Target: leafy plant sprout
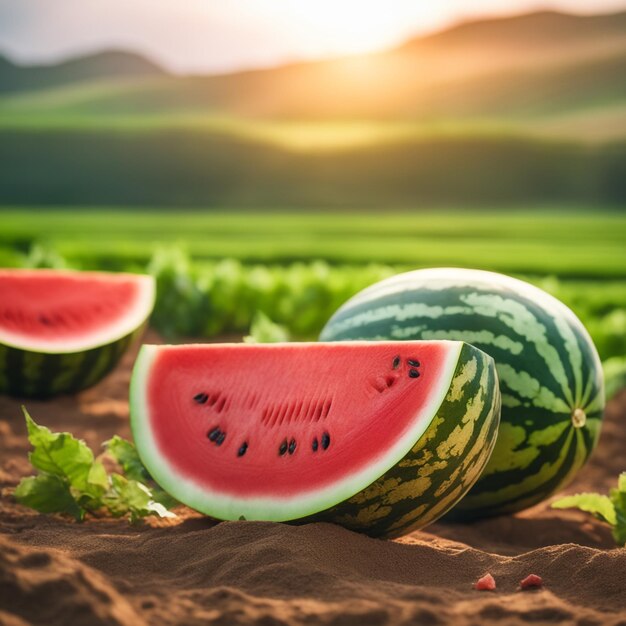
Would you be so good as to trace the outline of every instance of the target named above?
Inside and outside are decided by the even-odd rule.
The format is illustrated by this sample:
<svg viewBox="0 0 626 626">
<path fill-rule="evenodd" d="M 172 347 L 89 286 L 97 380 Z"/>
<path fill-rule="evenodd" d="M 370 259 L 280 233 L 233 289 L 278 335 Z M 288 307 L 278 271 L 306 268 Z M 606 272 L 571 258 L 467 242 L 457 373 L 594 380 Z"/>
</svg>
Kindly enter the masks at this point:
<svg viewBox="0 0 626 626">
<path fill-rule="evenodd" d="M 124 474 L 107 471 L 100 457 L 96 458 L 84 441 L 77 439 L 67 432 L 54 433 L 34 421 L 24 407 L 22 407 L 28 431 L 28 438 L 33 448 L 29 455 L 29 460 L 38 473 L 22 479 L 15 490 L 14 497 L 20 503 L 43 513 L 57 513 L 69 515 L 82 522 L 88 514 L 98 517 L 105 513 L 115 517 L 128 517 L 132 523 L 148 515 L 166 518 L 177 517 L 168 509 L 175 505 L 176 501 L 154 484 L 140 461 L 133 444 L 117 436 L 104 443 L 106 453 L 123 468 Z"/>
<path fill-rule="evenodd" d="M 613 537 L 618 546 L 626 546 L 626 472 L 622 472 L 618 478 L 617 487 L 611 489 L 608 495 L 593 493 L 581 493 L 559 499 L 552 504 L 552 508 L 558 509 L 577 508 L 591 514 L 611 527 Z"/>
</svg>

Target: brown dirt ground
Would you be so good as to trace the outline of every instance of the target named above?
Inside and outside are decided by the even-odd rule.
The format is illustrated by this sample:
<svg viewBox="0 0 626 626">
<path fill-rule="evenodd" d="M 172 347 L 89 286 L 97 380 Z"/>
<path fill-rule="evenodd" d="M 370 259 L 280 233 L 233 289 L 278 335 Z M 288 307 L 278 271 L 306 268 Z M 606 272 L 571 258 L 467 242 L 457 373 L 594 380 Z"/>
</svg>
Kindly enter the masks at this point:
<svg viewBox="0 0 626 626">
<path fill-rule="evenodd" d="M 584 626 L 626 626 L 626 549 L 615 549 L 608 528 L 577 511 L 552 511 L 547 502 L 517 515 L 485 520 L 468 525 L 438 523 L 395 542 L 371 539 L 325 523 L 297 527 L 271 523 L 245 522 L 215 523 L 183 508 L 177 520 L 131 525 L 127 521 L 93 520 L 80 524 L 55 516 L 44 516 L 14 503 L 9 493 L 22 476 L 32 473 L 27 457 L 29 447 L 17 399 L 2 397 L 0 401 L 0 570 L 0 624 L 91 625 L 194 624 L 278 626 L 289 624 L 356 626 L 418 624 L 463 626 L 549 624 Z M 131 352 L 116 371 L 96 387 L 82 393 L 45 402 L 28 401 L 28 408 L 35 419 L 55 430 L 67 430 L 85 439 L 94 450 L 115 433 L 129 438 L 127 391 L 134 356 Z M 568 491 L 607 490 L 626 467 L 626 391 L 610 403 L 600 445 L 589 464 Z M 498 587 L 495 592 L 477 592 L 471 586 L 485 571 L 494 574 Z M 543 589 L 520 592 L 519 581 L 531 572 L 544 577 Z"/>
</svg>

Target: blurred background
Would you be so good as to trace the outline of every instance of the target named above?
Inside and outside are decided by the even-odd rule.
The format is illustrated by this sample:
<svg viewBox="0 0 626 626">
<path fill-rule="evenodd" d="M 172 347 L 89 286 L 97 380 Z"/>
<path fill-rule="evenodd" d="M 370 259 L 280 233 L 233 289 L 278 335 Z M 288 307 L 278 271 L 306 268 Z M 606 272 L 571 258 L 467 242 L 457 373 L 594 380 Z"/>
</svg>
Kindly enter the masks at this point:
<svg viewBox="0 0 626 626">
<path fill-rule="evenodd" d="M 562 0 L 539 5 L 531 0 L 442 0 L 434 4 L 401 0 L 232 0 L 228 2 L 153 0 L 0 0 L 0 265 L 150 271 L 159 278 L 159 299 L 153 323 L 163 334 L 204 337 L 245 332 L 257 310 L 286 326 L 295 338 L 314 337 L 331 313 L 355 291 L 395 272 L 415 267 L 459 266 L 489 269 L 524 277 L 556 294 L 574 309 L 590 329 L 605 361 L 626 355 L 626 3 L 609 0 Z"/>
</svg>

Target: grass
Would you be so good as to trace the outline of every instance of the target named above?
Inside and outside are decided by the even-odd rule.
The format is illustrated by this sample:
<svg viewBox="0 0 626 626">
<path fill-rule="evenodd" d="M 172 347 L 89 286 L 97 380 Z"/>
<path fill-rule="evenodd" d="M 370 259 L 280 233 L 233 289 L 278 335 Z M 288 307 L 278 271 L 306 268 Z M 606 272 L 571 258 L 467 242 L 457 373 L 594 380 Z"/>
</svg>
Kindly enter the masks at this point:
<svg viewBox="0 0 626 626">
<path fill-rule="evenodd" d="M 0 265 L 57 266 L 64 263 L 78 268 L 149 271 L 157 277 L 159 298 L 152 322 L 165 335 L 209 337 L 222 333 L 244 333 L 258 310 L 288 327 L 295 337 L 313 338 L 336 309 L 355 292 L 395 272 L 418 267 L 451 265 L 495 270 L 528 278 L 569 305 L 586 324 L 604 360 L 626 354 L 626 215 L 581 208 L 578 212 L 526 210 L 493 212 L 431 211 L 397 213 L 271 213 L 229 212 L 90 209 L 0 209 Z"/>
<path fill-rule="evenodd" d="M 109 130 L 74 132 L 47 129 L 0 131 L 0 196 L 4 204 L 96 206 L 100 205 L 182 207 L 187 206 L 237 206 L 263 209 L 280 206 L 301 210 L 317 208 L 378 207 L 531 205 L 539 203 L 623 205 L 626 195 L 626 180 L 622 175 L 626 143 L 591 146 L 510 136 L 445 135 L 346 148 L 293 152 L 269 142 L 234 136 L 228 133 L 163 130 L 113 132 Z"/>
<path fill-rule="evenodd" d="M 143 132 L 170 130 L 225 133 L 237 137 L 266 142 L 287 149 L 301 151 L 341 149 L 435 137 L 477 136 L 523 136 L 547 139 L 560 139 L 595 144 L 626 139 L 626 103 L 622 102 L 597 105 L 554 114 L 513 118 L 484 117 L 478 116 L 467 119 L 430 118 L 425 120 L 383 121 L 374 119 L 297 121 L 285 120 L 245 119 L 213 112 L 151 113 L 141 115 L 104 113 L 98 115 L 54 108 L 54 98 L 51 107 L 44 106 L 48 100 L 45 93 L 32 103 L 19 97 L 0 99 L 0 130 L 53 130 L 73 133 L 86 131 Z M 41 105 L 41 110 L 31 108 L 35 102 Z"/>
<path fill-rule="evenodd" d="M 570 277 L 626 278 L 626 216 L 618 213 L 591 211 L 566 214 L 552 211 L 483 212 L 428 211 L 405 213 L 294 213 L 205 212 L 193 211 L 161 212 L 90 209 L 81 211 L 62 209 L 7 209 L 1 212 L 0 259 L 27 252 L 33 244 L 42 243 L 74 262 L 87 267 L 120 267 L 131 263 L 145 264 L 159 246 L 180 245 L 196 260 L 213 260 L 230 257 L 246 262 L 285 263 L 316 258 L 335 263 L 366 263 L 373 262 L 416 267 L 444 265 L 467 266 L 513 273 Z"/>
</svg>

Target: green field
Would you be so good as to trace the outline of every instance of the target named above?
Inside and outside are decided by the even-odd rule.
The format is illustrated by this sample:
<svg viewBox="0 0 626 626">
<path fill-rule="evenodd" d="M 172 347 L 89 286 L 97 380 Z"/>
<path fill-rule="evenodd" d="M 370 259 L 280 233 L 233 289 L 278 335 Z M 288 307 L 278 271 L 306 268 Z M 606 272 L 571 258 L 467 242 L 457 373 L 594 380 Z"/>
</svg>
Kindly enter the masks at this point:
<svg viewBox="0 0 626 626">
<path fill-rule="evenodd" d="M 626 215 L 592 210 L 565 213 L 554 211 L 508 211 L 492 212 L 432 211 L 393 213 L 239 213 L 121 211 L 100 209 L 72 210 L 4 209 L 1 214 L 0 245 L 5 263 L 15 262 L 36 243 L 45 244 L 73 263 L 92 268 L 104 267 L 119 268 L 129 264 L 145 265 L 156 250 L 164 246 L 179 245 L 196 260 L 235 258 L 247 263 L 261 262 L 284 263 L 300 260 L 323 259 L 331 263 L 380 263 L 418 267 L 445 265 L 459 265 L 521 274 L 556 275 L 562 278 L 588 277 L 626 279 Z"/>
<path fill-rule="evenodd" d="M 200 128 L 81 128 L 79 121 L 74 128 L 17 128 L 0 130 L 0 194 L 3 204 L 48 206 L 187 207 L 245 207 L 262 211 L 281 206 L 296 211 L 314 210 L 320 207 L 344 210 L 446 206 L 473 207 L 516 207 L 550 203 L 563 206 L 589 205 L 623 207 L 626 196 L 626 178 L 622 175 L 626 154 L 626 142 L 594 144 L 505 134 L 467 132 L 414 135 L 364 144 L 300 150 L 232 130 L 227 132 Z"/>
<path fill-rule="evenodd" d="M 400 213 L 285 213 L 124 211 L 100 209 L 71 210 L 1 209 L 0 214 L 0 264 L 11 266 L 66 266 L 90 269 L 149 271 L 157 277 L 159 297 L 152 322 L 164 335 L 205 337 L 246 331 L 255 312 L 260 310 L 287 327 L 298 338 L 314 338 L 328 318 L 348 297 L 362 288 L 396 272 L 418 267 L 455 266 L 495 270 L 527 278 L 569 304 L 589 328 L 603 359 L 625 356 L 626 348 L 626 215 L 591 210 L 576 212 L 527 210 L 471 213 L 450 210 Z"/>
</svg>

